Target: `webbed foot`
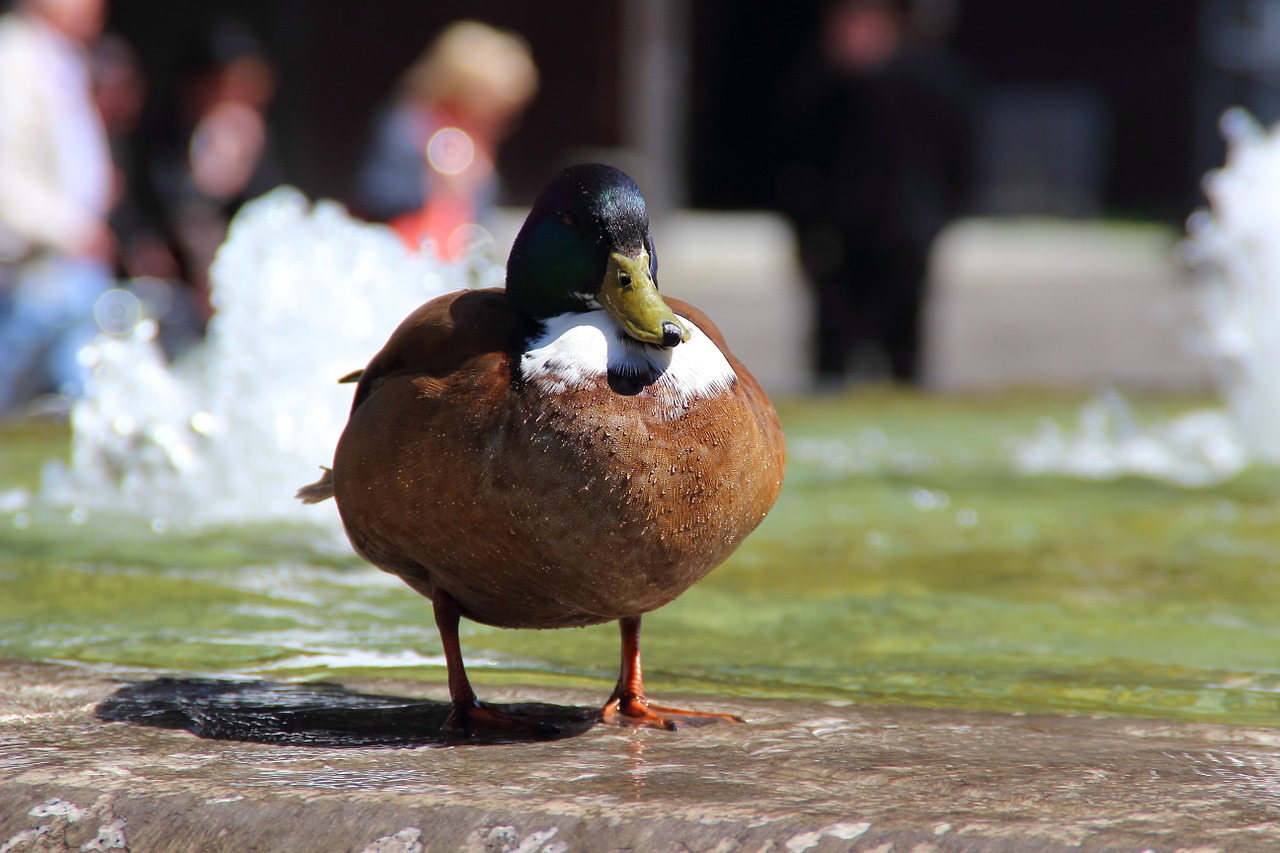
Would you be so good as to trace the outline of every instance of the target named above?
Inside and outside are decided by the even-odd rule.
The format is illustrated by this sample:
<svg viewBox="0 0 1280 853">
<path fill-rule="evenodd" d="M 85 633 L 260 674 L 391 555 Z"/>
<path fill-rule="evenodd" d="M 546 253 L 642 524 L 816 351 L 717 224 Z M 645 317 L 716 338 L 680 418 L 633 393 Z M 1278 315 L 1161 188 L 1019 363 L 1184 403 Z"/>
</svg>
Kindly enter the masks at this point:
<svg viewBox="0 0 1280 853">
<path fill-rule="evenodd" d="M 614 696 L 606 703 L 601 712 L 602 721 L 607 725 L 661 729 L 672 731 L 688 727 L 697 727 L 722 723 L 743 723 L 743 719 L 735 715 L 678 709 L 654 704 L 642 696 Z"/>
</svg>

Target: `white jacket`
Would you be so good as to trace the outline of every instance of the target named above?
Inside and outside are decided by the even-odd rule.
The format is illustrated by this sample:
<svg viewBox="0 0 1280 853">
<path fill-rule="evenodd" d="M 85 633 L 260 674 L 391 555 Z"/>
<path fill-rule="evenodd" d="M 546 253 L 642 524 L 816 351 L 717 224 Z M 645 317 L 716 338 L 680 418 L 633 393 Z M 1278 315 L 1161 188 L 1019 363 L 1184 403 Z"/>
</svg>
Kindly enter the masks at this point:
<svg viewBox="0 0 1280 853">
<path fill-rule="evenodd" d="M 83 50 L 34 17 L 15 12 L 0 16 L 0 258 L 18 258 L 42 248 L 72 255 L 81 252 L 108 213 L 111 195 L 112 171 L 110 149 L 99 112 L 93 100 L 89 74 Z"/>
</svg>

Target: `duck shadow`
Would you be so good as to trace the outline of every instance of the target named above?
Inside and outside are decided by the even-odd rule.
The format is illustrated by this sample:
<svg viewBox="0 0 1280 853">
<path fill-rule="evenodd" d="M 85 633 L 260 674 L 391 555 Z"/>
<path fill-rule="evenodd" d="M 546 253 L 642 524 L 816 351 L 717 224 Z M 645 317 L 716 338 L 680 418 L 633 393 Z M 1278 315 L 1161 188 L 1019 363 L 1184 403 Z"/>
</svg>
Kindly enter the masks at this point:
<svg viewBox="0 0 1280 853">
<path fill-rule="evenodd" d="M 580 736 L 599 722 L 598 710 L 539 703 L 523 703 L 492 706 L 516 714 L 532 723 L 528 731 L 487 732 L 470 735 L 445 731 L 442 727 L 451 706 L 443 702 L 357 692 L 334 683 L 288 683 L 190 678 L 163 678 L 124 685 L 95 708 L 95 716 L 100 720 L 186 731 L 202 738 L 279 745 L 337 748 L 410 748 L 542 742 Z"/>
</svg>

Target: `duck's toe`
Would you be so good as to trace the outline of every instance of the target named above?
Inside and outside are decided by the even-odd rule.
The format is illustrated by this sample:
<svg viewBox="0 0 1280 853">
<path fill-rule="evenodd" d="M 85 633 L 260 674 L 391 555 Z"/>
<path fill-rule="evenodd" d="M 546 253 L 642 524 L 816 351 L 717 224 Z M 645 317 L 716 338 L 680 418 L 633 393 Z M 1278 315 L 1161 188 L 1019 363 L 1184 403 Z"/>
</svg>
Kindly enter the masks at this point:
<svg viewBox="0 0 1280 853">
<path fill-rule="evenodd" d="M 600 713 L 603 724 L 624 727 L 654 728 L 672 731 L 688 727 L 697 727 L 722 723 L 743 723 L 743 719 L 733 714 L 693 711 L 652 704 L 644 696 L 615 696 L 608 701 Z"/>
</svg>

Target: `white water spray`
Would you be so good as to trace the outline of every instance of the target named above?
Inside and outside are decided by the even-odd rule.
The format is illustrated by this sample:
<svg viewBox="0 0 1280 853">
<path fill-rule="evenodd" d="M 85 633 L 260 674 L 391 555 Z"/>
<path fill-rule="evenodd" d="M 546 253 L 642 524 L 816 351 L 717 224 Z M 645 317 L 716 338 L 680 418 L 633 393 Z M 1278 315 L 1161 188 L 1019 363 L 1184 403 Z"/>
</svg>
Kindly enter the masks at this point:
<svg viewBox="0 0 1280 853">
<path fill-rule="evenodd" d="M 1236 108 L 1223 115 L 1222 128 L 1230 147 L 1227 166 L 1206 176 L 1204 189 L 1211 202 L 1211 212 L 1199 211 L 1188 222 L 1187 258 L 1206 278 L 1202 309 L 1204 346 L 1243 447 L 1254 458 L 1265 463 L 1280 463 L 1280 124 L 1267 133 L 1247 112 Z"/>
<path fill-rule="evenodd" d="M 1155 427 L 1137 427 L 1125 402 L 1115 394 L 1104 395 L 1083 410 L 1078 430 L 1071 434 L 1050 423 L 1034 438 L 1017 444 L 1014 456 L 1020 468 L 1027 473 L 1063 473 L 1101 479 L 1133 474 L 1194 486 L 1214 484 L 1235 476 L 1251 462 L 1280 464 L 1280 124 L 1268 132 L 1244 111 L 1236 108 L 1225 113 L 1220 125 L 1229 147 L 1226 165 L 1206 175 L 1203 186 L 1211 208 L 1193 213 L 1187 224 L 1188 238 L 1180 247 L 1181 260 L 1195 268 L 1199 282 L 1198 316 L 1191 343 L 1210 366 L 1226 408 L 1193 412 Z"/>
<path fill-rule="evenodd" d="M 126 336 L 103 336 L 84 354 L 95 363 L 89 394 L 72 409 L 73 444 L 71 466 L 49 468 L 38 502 L 81 509 L 120 512 L 151 518 L 153 528 L 292 519 L 334 523 L 333 507 L 305 507 L 292 498 L 296 488 L 317 478 L 320 465 L 329 464 L 350 407 L 353 385 L 338 385 L 337 378 L 364 366 L 406 314 L 428 299 L 461 286 L 492 283 L 500 268 L 478 264 L 445 265 L 428 254 L 410 254 L 390 230 L 354 221 L 336 202 L 318 202 L 313 208 L 298 191 L 283 187 L 247 205 L 236 218 L 211 270 L 215 312 L 205 341 L 170 367 L 154 341 L 154 323 L 144 321 Z"/>
</svg>

